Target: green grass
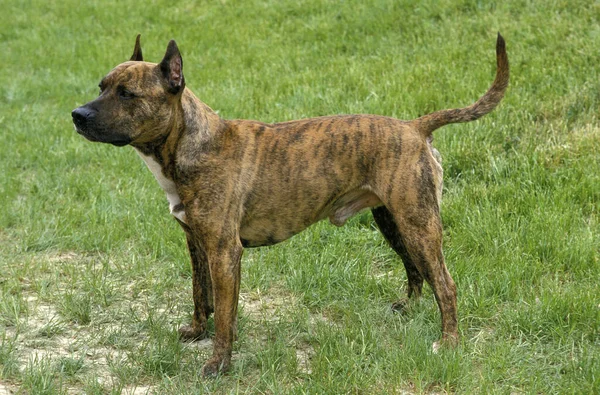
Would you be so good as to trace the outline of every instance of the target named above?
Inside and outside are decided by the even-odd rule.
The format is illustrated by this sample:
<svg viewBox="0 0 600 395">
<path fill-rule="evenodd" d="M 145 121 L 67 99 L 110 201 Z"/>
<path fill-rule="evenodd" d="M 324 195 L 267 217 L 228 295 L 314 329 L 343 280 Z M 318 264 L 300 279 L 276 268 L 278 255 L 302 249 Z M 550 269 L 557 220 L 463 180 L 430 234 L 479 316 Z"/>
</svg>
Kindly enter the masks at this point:
<svg viewBox="0 0 600 395">
<path fill-rule="evenodd" d="M 0 82 L 0 388 L 25 393 L 268 393 L 600 393 L 600 126 L 597 119 L 600 106 L 600 4 L 596 1 L 404 1 L 382 0 L 354 1 L 198 1 L 185 5 L 159 0 L 151 2 L 3 1 L 0 25 L 3 60 Z M 160 61 L 170 38 L 176 39 L 183 54 L 187 86 L 225 118 L 251 118 L 270 122 L 339 113 L 374 113 L 409 119 L 433 110 L 470 104 L 489 87 L 495 68 L 494 47 L 497 30 L 506 38 L 512 73 L 508 94 L 497 110 L 478 122 L 447 127 L 435 133 L 436 145 L 444 157 L 445 181 L 443 212 L 446 262 L 457 284 L 461 345 L 434 355 L 430 346 L 439 336 L 440 318 L 430 290 L 402 316 L 391 314 L 388 306 L 405 292 L 403 265 L 386 245 L 367 212 L 356 216 L 342 229 L 323 222 L 279 246 L 248 251 L 244 254 L 239 339 L 235 344 L 233 371 L 214 380 L 202 380 L 199 369 L 211 353 L 210 342 L 180 343 L 175 332 L 192 312 L 190 269 L 183 234 L 169 214 L 163 193 L 132 149 L 89 143 L 74 132 L 69 111 L 95 97 L 100 78 L 131 55 L 136 34 L 141 33 L 145 58 Z"/>
</svg>

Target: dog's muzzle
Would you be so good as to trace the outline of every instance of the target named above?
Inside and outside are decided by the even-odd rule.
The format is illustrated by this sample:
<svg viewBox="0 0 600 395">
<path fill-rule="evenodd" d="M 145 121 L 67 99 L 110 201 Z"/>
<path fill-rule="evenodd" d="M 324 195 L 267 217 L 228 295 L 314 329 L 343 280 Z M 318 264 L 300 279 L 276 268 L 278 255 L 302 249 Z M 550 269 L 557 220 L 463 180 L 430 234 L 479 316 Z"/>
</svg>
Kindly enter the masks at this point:
<svg viewBox="0 0 600 395">
<path fill-rule="evenodd" d="M 132 141 L 129 137 L 120 135 L 111 131 L 106 131 L 105 128 L 99 127 L 96 123 L 96 119 L 97 111 L 89 108 L 86 106 L 81 106 L 72 111 L 72 116 L 76 131 L 81 135 L 87 139 L 94 142 L 100 142 L 109 143 L 118 146 L 123 146 L 128 144 Z"/>
</svg>

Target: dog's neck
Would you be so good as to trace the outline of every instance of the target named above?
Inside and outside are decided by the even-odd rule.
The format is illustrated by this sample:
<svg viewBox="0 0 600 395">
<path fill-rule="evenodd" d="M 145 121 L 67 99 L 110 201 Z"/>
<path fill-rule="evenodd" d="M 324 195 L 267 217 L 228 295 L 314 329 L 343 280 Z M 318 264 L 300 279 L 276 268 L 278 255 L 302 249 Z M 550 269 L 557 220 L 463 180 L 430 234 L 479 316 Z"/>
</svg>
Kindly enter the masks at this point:
<svg viewBox="0 0 600 395">
<path fill-rule="evenodd" d="M 182 139 L 186 139 L 186 146 L 201 147 L 215 135 L 222 128 L 223 120 L 213 110 L 204 103 L 197 99 L 189 89 L 185 88 L 181 98 L 174 109 L 170 127 L 158 138 L 149 142 L 131 144 L 135 149 L 146 157 L 150 157 L 160 165 L 164 177 L 175 180 L 176 153 Z"/>
<path fill-rule="evenodd" d="M 185 137 L 194 139 L 196 144 L 200 145 L 210 139 L 222 128 L 223 120 L 207 105 L 198 99 L 187 87 L 184 91 L 181 102 L 182 111 L 180 124 L 185 130 Z"/>
<path fill-rule="evenodd" d="M 209 107 L 195 97 L 191 91 L 186 88 L 179 104 L 175 110 L 170 129 L 162 136 L 154 141 L 140 144 L 132 144 L 166 194 L 171 214 L 178 218 L 181 222 L 186 222 L 184 207 L 182 203 L 175 184 L 177 158 L 175 154 L 182 139 L 192 140 L 187 142 L 184 146 L 201 147 L 213 137 L 221 128 L 224 121 Z M 193 157 L 195 152 L 183 153 Z"/>
</svg>

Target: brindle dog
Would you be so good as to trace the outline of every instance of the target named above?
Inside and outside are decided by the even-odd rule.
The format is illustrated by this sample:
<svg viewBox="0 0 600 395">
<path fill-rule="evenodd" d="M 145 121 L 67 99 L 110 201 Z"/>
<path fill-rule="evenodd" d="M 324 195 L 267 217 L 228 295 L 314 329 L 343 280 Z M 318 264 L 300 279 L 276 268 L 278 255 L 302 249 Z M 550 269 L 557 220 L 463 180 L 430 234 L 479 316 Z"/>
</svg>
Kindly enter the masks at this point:
<svg viewBox="0 0 600 395">
<path fill-rule="evenodd" d="M 456 287 L 444 263 L 440 214 L 442 168 L 431 145 L 432 131 L 449 123 L 473 121 L 490 112 L 500 102 L 508 85 L 509 69 L 504 39 L 497 35 L 497 72 L 492 86 L 477 102 L 465 108 L 437 111 L 408 122 L 378 115 L 351 115 L 329 116 L 271 124 L 248 120 L 223 120 L 185 86 L 182 57 L 174 40 L 169 43 L 163 60 L 158 64 L 144 62 L 138 35 L 131 60 L 117 66 L 101 80 L 99 97 L 71 112 L 77 131 L 89 140 L 121 146 L 130 145 L 136 149 L 166 193 L 171 211 L 185 232 L 192 264 L 194 312 L 191 324 L 180 329 L 182 339 L 199 339 L 207 336 L 207 318 L 214 312 L 215 331 L 213 355 L 203 367 L 203 375 L 214 375 L 229 369 L 236 330 L 242 248 L 271 245 L 285 240 L 325 217 L 338 227 L 360 210 L 370 207 L 381 232 L 404 263 L 408 279 L 408 297 L 419 298 L 424 280 L 432 287 L 442 318 L 442 343 L 454 344 L 458 341 Z"/>
</svg>

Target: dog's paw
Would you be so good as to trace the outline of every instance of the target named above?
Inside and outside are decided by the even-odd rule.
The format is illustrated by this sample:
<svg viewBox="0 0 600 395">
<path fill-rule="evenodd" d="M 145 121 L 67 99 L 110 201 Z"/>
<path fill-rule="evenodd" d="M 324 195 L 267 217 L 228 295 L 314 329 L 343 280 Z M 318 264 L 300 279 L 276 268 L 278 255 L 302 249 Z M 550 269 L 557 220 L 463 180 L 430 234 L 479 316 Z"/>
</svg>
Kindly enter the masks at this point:
<svg viewBox="0 0 600 395">
<path fill-rule="evenodd" d="M 205 364 L 202 369 L 202 376 L 206 378 L 213 378 L 218 376 L 218 375 L 226 373 L 229 369 L 230 365 L 230 359 L 226 358 L 211 357 Z"/>
<path fill-rule="evenodd" d="M 391 308 L 392 312 L 400 314 L 403 314 L 407 312 L 408 308 L 408 302 L 410 302 L 406 299 L 402 299 L 393 303 L 392 302 Z"/>
<path fill-rule="evenodd" d="M 208 337 L 208 331 L 196 328 L 191 325 L 185 325 L 179 328 L 179 335 L 181 340 L 188 341 L 195 341 L 204 339 Z"/>
<path fill-rule="evenodd" d="M 440 351 L 439 350 L 443 348 L 450 349 L 454 348 L 458 346 L 458 335 L 447 335 L 449 336 L 444 336 L 441 340 L 434 342 L 432 346 L 432 351 L 435 355 L 436 354 Z"/>
</svg>

